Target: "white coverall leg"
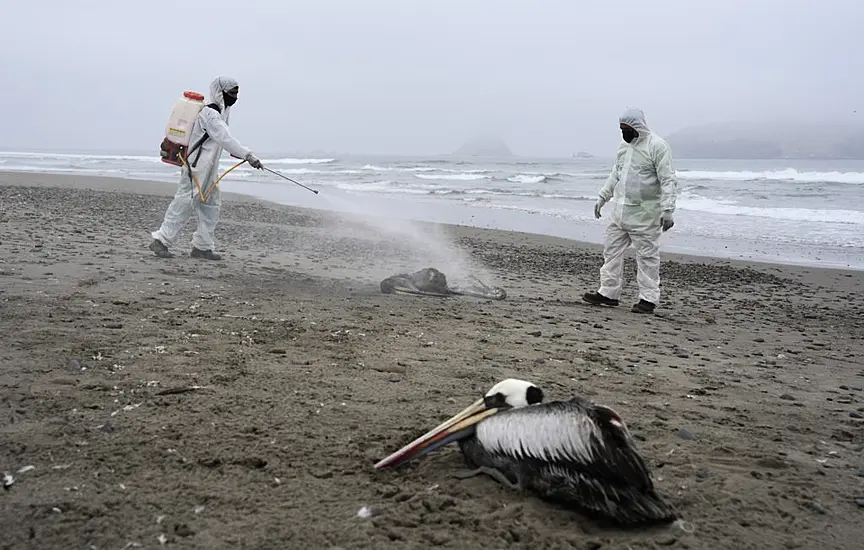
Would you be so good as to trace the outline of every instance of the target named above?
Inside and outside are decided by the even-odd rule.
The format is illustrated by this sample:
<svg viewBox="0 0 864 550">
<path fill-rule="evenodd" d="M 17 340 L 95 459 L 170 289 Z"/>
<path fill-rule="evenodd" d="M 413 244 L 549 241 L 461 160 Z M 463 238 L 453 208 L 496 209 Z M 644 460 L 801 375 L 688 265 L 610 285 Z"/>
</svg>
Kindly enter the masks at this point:
<svg viewBox="0 0 864 550">
<path fill-rule="evenodd" d="M 245 159 L 252 152 L 232 136 L 228 128 L 231 107 L 225 104 L 223 93 L 237 86 L 237 81 L 229 77 L 218 77 L 211 83 L 209 101 L 219 106 L 222 112 L 205 106 L 199 114 L 193 127 L 190 140 L 190 148 L 200 140 L 206 131 L 210 138 L 195 151 L 190 153 L 189 163 L 194 165 L 192 171 L 200 184 L 205 197 L 217 178 L 219 170 L 219 160 L 224 149 L 236 158 Z M 202 202 L 197 185 L 190 177 L 188 170 L 184 167 L 181 171 L 181 179 L 174 197 L 167 209 L 161 227 L 150 235 L 167 247 L 174 245 L 179 234 L 193 213 L 197 213 L 198 223 L 192 239 L 192 246 L 201 251 L 211 251 L 215 250 L 214 233 L 219 220 L 221 205 L 221 194 L 218 185 L 210 194 L 206 202 Z"/>
<path fill-rule="evenodd" d="M 601 268 L 599 294 L 614 301 L 620 299 L 623 283 L 623 260 L 626 249 L 631 245 L 636 249 L 637 267 L 637 282 L 640 299 L 655 305 L 660 302 L 660 260 L 659 245 L 664 218 L 671 222 L 677 196 L 677 182 L 672 164 L 671 150 L 667 143 L 648 129 L 643 111 L 634 108 L 626 111 L 619 120 L 635 129 L 640 135 L 629 143 L 621 141 L 612 172 L 599 193 L 598 208 L 610 201 L 613 206 L 611 221 L 607 228 L 604 249 L 604 264 Z"/>
<path fill-rule="evenodd" d="M 604 263 L 600 270 L 600 285 L 599 293 L 610 299 L 616 300 L 620 299 L 623 283 L 623 264 L 625 251 L 631 244 L 631 239 L 629 234 L 613 223 L 606 227 L 604 249 L 603 253 Z"/>
<path fill-rule="evenodd" d="M 218 186 L 213 190 L 206 203 L 202 202 L 197 187 L 188 175 L 185 166 L 181 171 L 181 180 L 173 199 L 166 210 L 163 222 L 160 228 L 152 233 L 152 238 L 160 240 L 167 248 L 175 245 L 180 232 L 189 220 L 193 213 L 197 213 L 197 227 L 192 237 L 192 246 L 202 251 L 215 250 L 213 235 L 219 219 L 221 203 L 220 191 Z M 203 187 L 205 195 L 208 188 Z"/>
</svg>

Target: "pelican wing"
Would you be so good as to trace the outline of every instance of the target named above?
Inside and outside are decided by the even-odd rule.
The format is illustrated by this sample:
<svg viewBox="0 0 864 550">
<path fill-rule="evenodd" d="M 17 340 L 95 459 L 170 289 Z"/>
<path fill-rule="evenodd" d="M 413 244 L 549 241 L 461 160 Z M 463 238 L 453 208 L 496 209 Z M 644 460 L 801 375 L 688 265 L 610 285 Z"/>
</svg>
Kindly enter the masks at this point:
<svg viewBox="0 0 864 550">
<path fill-rule="evenodd" d="M 578 397 L 568 401 L 551 402 L 502 412 L 482 421 L 477 429 L 477 438 L 487 452 L 519 461 L 531 462 L 537 467 L 551 468 L 568 475 L 592 480 L 610 488 L 617 487 L 640 491 L 652 491 L 653 485 L 643 459 L 634 449 L 632 439 L 625 425 L 610 408 L 594 405 Z"/>
</svg>

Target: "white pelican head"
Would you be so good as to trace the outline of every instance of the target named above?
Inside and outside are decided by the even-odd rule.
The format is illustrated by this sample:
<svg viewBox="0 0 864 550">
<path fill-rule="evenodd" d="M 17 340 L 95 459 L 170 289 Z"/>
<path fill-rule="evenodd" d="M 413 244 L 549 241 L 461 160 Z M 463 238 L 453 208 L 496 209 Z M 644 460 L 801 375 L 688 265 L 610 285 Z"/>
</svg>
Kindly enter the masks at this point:
<svg viewBox="0 0 864 550">
<path fill-rule="evenodd" d="M 483 420 L 503 410 L 525 407 L 541 403 L 544 397 L 543 391 L 531 382 L 517 379 L 507 379 L 496 384 L 482 397 L 459 413 L 432 430 L 377 463 L 374 468 L 378 469 L 399 465 L 455 441 L 473 435 L 476 425 Z"/>
</svg>

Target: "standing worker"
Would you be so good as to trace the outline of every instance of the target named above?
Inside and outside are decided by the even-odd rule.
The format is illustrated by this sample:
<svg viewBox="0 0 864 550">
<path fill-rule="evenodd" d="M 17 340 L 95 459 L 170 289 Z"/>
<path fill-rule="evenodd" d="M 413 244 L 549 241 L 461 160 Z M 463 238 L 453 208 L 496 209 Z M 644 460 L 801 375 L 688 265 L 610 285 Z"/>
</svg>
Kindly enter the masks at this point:
<svg viewBox="0 0 864 550">
<path fill-rule="evenodd" d="M 660 264 L 659 241 L 662 233 L 672 228 L 677 194 L 677 182 L 672 163 L 671 149 L 667 142 L 652 132 L 647 126 L 645 116 L 641 109 L 631 107 L 618 119 L 624 142 L 619 146 L 612 172 L 599 192 L 599 198 L 594 208 L 595 217 L 599 219 L 604 205 L 611 200 L 613 207 L 611 221 L 605 232 L 604 263 L 600 270 L 600 287 L 598 291 L 584 294 L 583 300 L 595 305 L 618 306 L 623 284 L 623 257 L 628 246 L 632 244 L 637 252 L 637 280 L 640 301 L 631 308 L 634 313 L 652 314 L 660 298 Z"/>
<path fill-rule="evenodd" d="M 188 163 L 192 166 L 191 175 L 185 164 L 181 170 L 181 179 L 176 194 L 166 210 L 163 223 L 159 229 L 152 233 L 153 241 L 149 247 L 157 256 L 164 258 L 174 257 L 167 247 L 174 245 L 179 234 L 194 211 L 197 215 L 198 223 L 192 238 L 191 257 L 212 260 L 220 260 L 221 256 L 214 252 L 214 232 L 220 216 L 221 196 L 218 186 L 210 190 L 217 178 L 220 158 L 224 148 L 235 158 L 245 159 L 254 168 L 263 169 L 262 163 L 251 151 L 231 135 L 228 124 L 231 107 L 238 100 L 239 86 L 235 79 L 228 77 L 218 77 L 210 85 L 210 103 L 200 111 L 192 129 L 190 143 L 197 144 L 203 139 L 203 143 L 189 151 Z"/>
</svg>

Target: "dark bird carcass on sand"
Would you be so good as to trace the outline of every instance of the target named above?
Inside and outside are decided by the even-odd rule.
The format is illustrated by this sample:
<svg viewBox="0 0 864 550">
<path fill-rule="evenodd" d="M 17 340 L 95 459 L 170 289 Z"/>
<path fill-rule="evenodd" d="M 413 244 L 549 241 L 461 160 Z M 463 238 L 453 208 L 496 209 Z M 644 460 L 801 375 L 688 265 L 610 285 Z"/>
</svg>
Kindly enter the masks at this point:
<svg viewBox="0 0 864 550">
<path fill-rule="evenodd" d="M 633 438 L 621 417 L 609 407 L 595 404 L 580 397 L 544 403 L 542 390 L 530 382 L 508 378 L 497 384 L 483 397 L 447 421 L 376 464 L 377 469 L 397 466 L 452 442 L 457 441 L 466 460 L 473 469 L 456 475 L 462 479 L 483 473 L 510 487 L 532 493 L 542 498 L 623 524 L 669 523 L 677 520 L 677 513 L 656 492 L 644 461 L 634 448 Z"/>
<path fill-rule="evenodd" d="M 506 299 L 506 291 L 501 288 L 488 286 L 475 277 L 471 277 L 473 284 L 469 287 L 462 287 L 449 285 L 445 274 L 435 268 L 427 267 L 412 273 L 402 273 L 390 276 L 380 282 L 380 289 L 382 293 L 387 294 L 397 293 L 439 297 L 462 296 L 468 296 L 498 300 Z"/>
</svg>

